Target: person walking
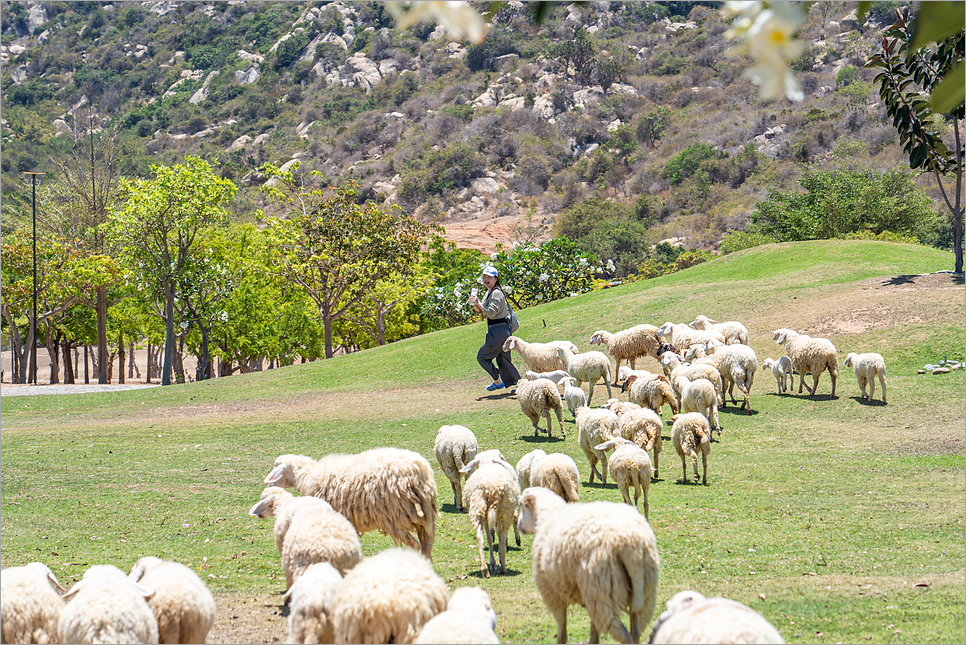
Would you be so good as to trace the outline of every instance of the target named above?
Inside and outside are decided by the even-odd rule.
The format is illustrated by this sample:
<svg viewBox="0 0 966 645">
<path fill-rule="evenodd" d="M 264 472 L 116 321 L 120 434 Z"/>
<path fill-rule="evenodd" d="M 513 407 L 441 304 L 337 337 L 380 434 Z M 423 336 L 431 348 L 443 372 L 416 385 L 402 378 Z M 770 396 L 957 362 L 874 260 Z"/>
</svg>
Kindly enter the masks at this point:
<svg viewBox="0 0 966 645">
<path fill-rule="evenodd" d="M 510 353 L 503 351 L 503 345 L 512 332 L 509 324 L 510 312 L 505 295 L 500 284 L 498 270 L 492 266 L 487 266 L 482 273 L 481 279 L 488 292 L 481 302 L 475 293 L 471 293 L 468 304 L 487 319 L 488 328 L 484 343 L 477 355 L 477 360 L 494 381 L 485 389 L 492 391 L 515 386 L 520 377 L 519 373 L 512 363 Z"/>
</svg>

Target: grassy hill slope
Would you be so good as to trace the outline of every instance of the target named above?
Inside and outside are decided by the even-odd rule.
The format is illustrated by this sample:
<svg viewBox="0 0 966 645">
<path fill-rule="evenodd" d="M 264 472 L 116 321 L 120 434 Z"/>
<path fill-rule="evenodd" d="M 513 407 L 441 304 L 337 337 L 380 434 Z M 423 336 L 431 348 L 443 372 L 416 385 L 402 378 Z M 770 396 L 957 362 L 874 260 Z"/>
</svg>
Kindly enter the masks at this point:
<svg viewBox="0 0 966 645">
<path fill-rule="evenodd" d="M 829 400 L 830 376 L 822 375 L 818 396 L 778 395 L 771 375 L 759 372 L 751 394 L 754 415 L 741 414 L 730 404 L 720 412 L 724 433 L 710 450 L 708 486 L 681 485 L 681 462 L 672 448 L 667 424 L 659 478 L 650 485 L 650 514 L 662 561 L 657 614 L 670 596 L 686 587 L 739 600 L 764 614 L 790 642 L 953 642 L 964 630 L 964 373 L 917 375 L 916 369 L 943 356 L 963 360 L 963 285 L 948 274 L 924 275 L 950 266 L 950 254 L 921 246 L 834 241 L 766 246 L 744 251 L 658 279 L 589 294 L 522 311 L 520 335 L 530 341 L 570 339 L 584 350 L 594 329 L 618 330 L 639 322 L 690 321 L 698 314 L 746 323 L 759 361 L 782 354 L 770 331 L 781 326 L 832 339 L 842 361 L 847 352 L 879 351 L 889 367 L 889 404 L 862 402 L 851 370 L 841 369 L 835 399 Z M 219 598 L 219 615 L 210 642 L 268 642 L 286 635 L 280 597 L 284 583 L 270 523 L 246 516 L 276 455 L 290 452 L 316 455 L 390 445 L 414 449 L 435 463 L 431 447 L 439 425 L 458 423 L 473 429 L 483 449 L 498 447 L 512 463 L 534 448 L 570 454 L 579 465 L 582 501 L 621 499 L 614 485 L 586 484 L 589 468 L 567 413 L 567 439 L 535 437 L 514 396 L 485 392 L 486 378 L 474 360 L 485 329 L 478 323 L 331 360 L 206 382 L 106 395 L 3 398 L 2 566 L 43 560 L 69 585 L 92 564 L 112 563 L 126 569 L 144 554 L 173 558 L 197 569 Z M 532 582 L 529 537 L 508 553 L 508 576 L 480 580 L 474 535 L 465 515 L 455 514 L 449 484 L 437 471 L 441 508 L 433 565 L 452 587 L 479 584 L 492 595 L 504 642 L 552 642 L 555 628 Z M 585 639 L 589 627 L 585 611 L 571 608 L 570 634 Z M 369 533 L 361 539 L 368 555 L 392 545 L 385 537 Z M 594 404 L 604 402 L 604 384 L 595 388 Z M 637 367 L 658 371 L 657 363 L 647 358 Z"/>
</svg>

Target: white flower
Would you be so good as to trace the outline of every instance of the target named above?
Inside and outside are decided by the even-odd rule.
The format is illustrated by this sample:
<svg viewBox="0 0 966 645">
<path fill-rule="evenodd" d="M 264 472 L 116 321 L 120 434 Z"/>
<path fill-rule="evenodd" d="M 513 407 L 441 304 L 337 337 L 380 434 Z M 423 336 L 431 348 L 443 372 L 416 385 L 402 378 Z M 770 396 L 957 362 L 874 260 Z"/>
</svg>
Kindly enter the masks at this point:
<svg viewBox="0 0 966 645">
<path fill-rule="evenodd" d="M 542 273 L 539 277 L 540 282 L 546 282 L 548 281 L 550 276 L 546 273 Z"/>
<path fill-rule="evenodd" d="M 748 54 L 757 62 L 744 75 L 760 86 L 760 93 L 766 100 L 785 94 L 790 100 L 801 101 L 805 96 L 788 65 L 805 51 L 805 44 L 794 37 L 804 16 L 799 5 L 791 2 L 770 2 L 766 9 L 761 2 L 727 2 L 725 8 L 726 13 L 739 15 L 730 30 L 724 35 L 728 38 L 739 38 L 744 42 L 728 50 L 729 56 Z"/>
<path fill-rule="evenodd" d="M 616 268 L 612 260 L 608 258 L 607 263 L 607 269 L 609 272 L 613 272 L 617 269 Z"/>
<path fill-rule="evenodd" d="M 490 259 L 492 260 L 496 260 L 498 257 L 498 253 L 494 253 L 490 255 Z"/>
<path fill-rule="evenodd" d="M 409 12 L 402 12 L 402 2 L 385 2 L 384 7 L 397 19 L 397 29 L 407 29 L 418 22 L 433 20 L 444 27 L 449 37 L 456 41 L 470 40 L 478 45 L 485 38 L 488 26 L 484 19 L 466 2 L 426 0 L 411 3 Z"/>
<path fill-rule="evenodd" d="M 571 292 L 569 295 L 570 298 L 575 297 L 579 295 L 579 292 Z"/>
<path fill-rule="evenodd" d="M 585 257 L 581 257 L 580 259 L 579 257 L 579 265 L 582 266 L 586 266 L 588 263 L 587 259 Z"/>
</svg>

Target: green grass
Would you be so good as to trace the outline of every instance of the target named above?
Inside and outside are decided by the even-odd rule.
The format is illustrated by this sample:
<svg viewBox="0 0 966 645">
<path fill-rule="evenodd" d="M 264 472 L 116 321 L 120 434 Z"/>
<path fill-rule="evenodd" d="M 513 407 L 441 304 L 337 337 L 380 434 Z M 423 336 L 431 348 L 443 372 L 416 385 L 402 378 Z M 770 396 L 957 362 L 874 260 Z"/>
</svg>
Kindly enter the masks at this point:
<svg viewBox="0 0 966 645">
<path fill-rule="evenodd" d="M 862 403 L 852 371 L 840 368 L 836 399 L 829 400 L 830 380 L 823 374 L 818 396 L 779 396 L 771 375 L 758 372 L 751 398 L 755 414 L 738 414 L 731 404 L 720 413 L 724 434 L 709 455 L 709 486 L 680 485 L 681 465 L 666 431 L 660 478 L 650 488 L 650 514 L 662 561 L 657 614 L 671 595 L 685 588 L 725 595 L 759 610 L 791 642 L 964 642 L 964 622 L 964 373 L 916 375 L 925 362 L 963 357 L 964 288 L 951 282 L 943 290 L 914 289 L 894 277 L 938 271 L 951 265 L 951 254 L 919 246 L 835 241 L 758 247 L 658 279 L 589 294 L 522 311 L 520 335 L 529 340 L 571 339 L 583 349 L 595 329 L 617 330 L 636 323 L 690 322 L 698 314 L 745 322 L 760 360 L 781 355 L 770 330 L 785 326 L 833 339 L 842 361 L 848 351 L 880 351 L 889 367 L 889 405 Z M 439 425 L 457 423 L 471 427 L 484 449 L 498 446 L 512 463 L 534 447 L 571 454 L 582 474 L 581 500 L 620 500 L 617 489 L 586 485 L 588 467 L 566 412 L 567 440 L 535 439 L 514 398 L 485 393 L 486 378 L 474 360 L 484 327 L 474 324 L 331 360 L 195 384 L 109 394 L 2 398 L 2 564 L 9 567 L 41 559 L 69 585 L 91 564 L 112 563 L 127 569 L 142 555 L 160 555 L 195 567 L 218 596 L 282 592 L 284 581 L 269 522 L 247 516 L 275 456 L 290 452 L 317 455 L 389 445 L 413 449 L 435 462 L 431 448 Z M 532 582 L 529 537 L 508 552 L 509 576 L 480 580 L 475 538 L 465 515 L 454 514 L 449 484 L 437 471 L 441 508 L 433 566 L 452 587 L 479 583 L 493 596 L 504 642 L 553 642 L 556 629 Z M 589 629 L 586 611 L 570 608 L 570 637 L 585 640 Z M 384 536 L 370 533 L 361 538 L 367 554 L 393 545 Z M 603 384 L 594 389 L 596 405 L 607 397 Z M 639 367 L 660 369 L 648 358 Z"/>
</svg>

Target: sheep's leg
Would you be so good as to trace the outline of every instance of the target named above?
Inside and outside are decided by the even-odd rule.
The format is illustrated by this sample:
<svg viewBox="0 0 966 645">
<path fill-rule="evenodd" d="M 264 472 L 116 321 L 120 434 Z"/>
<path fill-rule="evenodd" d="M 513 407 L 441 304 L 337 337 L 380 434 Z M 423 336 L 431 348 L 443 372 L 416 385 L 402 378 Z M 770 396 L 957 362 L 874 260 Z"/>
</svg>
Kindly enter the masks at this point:
<svg viewBox="0 0 966 645">
<path fill-rule="evenodd" d="M 655 449 L 653 453 L 653 461 L 654 465 L 653 478 L 655 479 L 659 478 L 658 459 L 659 452 Z"/>
<path fill-rule="evenodd" d="M 508 539 L 508 533 L 505 528 L 499 532 L 499 548 L 500 570 L 501 575 L 506 575 L 506 555 Z"/>
<path fill-rule="evenodd" d="M 683 472 L 683 481 L 686 485 L 688 482 L 686 460 L 685 455 L 681 455 Z"/>
<path fill-rule="evenodd" d="M 702 484 L 707 485 L 707 453 L 703 451 L 702 454 L 702 459 L 703 471 Z M 696 464 L 695 467 L 695 477 L 697 480 L 697 475 Z"/>
<path fill-rule="evenodd" d="M 693 466 L 695 483 L 697 484 L 699 477 L 698 478 L 697 458 L 697 454 L 693 449 L 690 454 Z"/>
<path fill-rule="evenodd" d="M 593 621 L 591 621 L 590 634 L 588 644 L 599 644 L 600 640 L 599 631 Z"/>
<path fill-rule="evenodd" d="M 835 393 L 837 377 L 834 373 L 830 372 L 830 378 L 832 382 L 832 388 L 830 396 L 830 399 L 835 397 Z"/>
<path fill-rule="evenodd" d="M 549 410 L 545 410 L 543 415 L 546 419 L 547 423 L 547 429 L 548 439 L 552 437 L 552 426 L 550 412 Z"/>
<path fill-rule="evenodd" d="M 613 398 L 611 387 L 611 384 L 609 379 L 605 379 L 605 383 L 607 390 L 608 395 L 608 399 Z M 616 382 L 615 385 L 617 385 Z"/>
<path fill-rule="evenodd" d="M 481 525 L 477 533 L 479 557 L 481 564 L 481 570 L 483 577 L 487 578 L 491 577 L 488 569 L 484 552 L 484 540 L 491 544 L 491 541 L 488 534 L 488 530 Z"/>
<path fill-rule="evenodd" d="M 617 381 L 619 380 L 619 375 L 620 367 L 622 360 L 618 358 L 616 361 L 616 365 L 614 373 L 614 386 L 618 386 L 621 384 Z M 631 370 L 635 370 L 635 363 L 633 359 L 627 361 L 630 366 Z"/>
<path fill-rule="evenodd" d="M 608 470 L 608 462 L 609 458 L 607 452 L 603 452 L 601 460 L 601 464 L 602 483 L 605 488 L 607 483 L 606 479 Z"/>
<path fill-rule="evenodd" d="M 867 398 L 871 401 L 874 396 L 875 381 L 874 378 L 868 379 L 863 376 L 859 381 L 860 388 L 862 391 L 862 398 L 865 399 Z M 866 396 L 865 387 L 867 381 L 870 388 L 870 390 L 868 397 Z"/>
<path fill-rule="evenodd" d="M 458 481 L 451 481 L 451 486 L 454 496 L 454 504 L 456 508 L 457 512 L 459 512 L 462 510 L 460 484 Z"/>
<path fill-rule="evenodd" d="M 631 643 L 635 642 L 631 635 L 621 622 L 619 616 L 615 616 L 612 620 L 609 626 L 609 633 L 618 643 Z"/>
<path fill-rule="evenodd" d="M 590 454 L 588 458 L 591 468 L 589 483 L 593 483 L 596 474 L 598 481 L 602 480 L 600 474 L 597 469 L 597 465 L 598 459 L 596 455 Z"/>
<path fill-rule="evenodd" d="M 588 381 L 589 389 L 589 393 L 587 399 L 587 406 L 590 407 L 593 395 L 594 385 L 594 381 Z M 578 387 L 582 386 L 578 382 Z"/>
<path fill-rule="evenodd" d="M 648 492 L 648 487 L 646 484 L 643 488 L 643 510 L 645 517 L 649 522 L 649 515 Z M 636 499 L 635 501 L 635 507 L 636 505 Z"/>
<path fill-rule="evenodd" d="M 563 644 L 568 643 L 567 632 L 567 606 L 563 605 L 562 607 L 548 607 L 557 622 L 557 640 L 558 644 Z"/>
<path fill-rule="evenodd" d="M 518 525 L 519 513 L 517 509 L 514 509 L 513 522 L 515 540 L 517 547 L 521 546 L 521 538 L 520 531 Z"/>
<path fill-rule="evenodd" d="M 813 373 L 813 387 L 811 393 L 813 395 L 817 395 L 817 388 L 820 377 L 820 373 L 816 374 L 817 373 Z"/>
<path fill-rule="evenodd" d="M 886 383 L 885 376 L 880 373 L 879 376 L 879 380 L 881 385 L 883 400 L 883 404 L 886 404 Z"/>
<path fill-rule="evenodd" d="M 625 503 L 631 506 L 631 501 L 629 493 L 630 483 L 626 481 L 619 478 L 617 483 Z"/>
<path fill-rule="evenodd" d="M 565 430 L 563 424 L 563 418 L 562 409 L 556 410 L 555 408 L 555 413 L 557 417 L 559 426 L 561 431 L 561 436 L 564 440 L 566 437 Z"/>
</svg>

